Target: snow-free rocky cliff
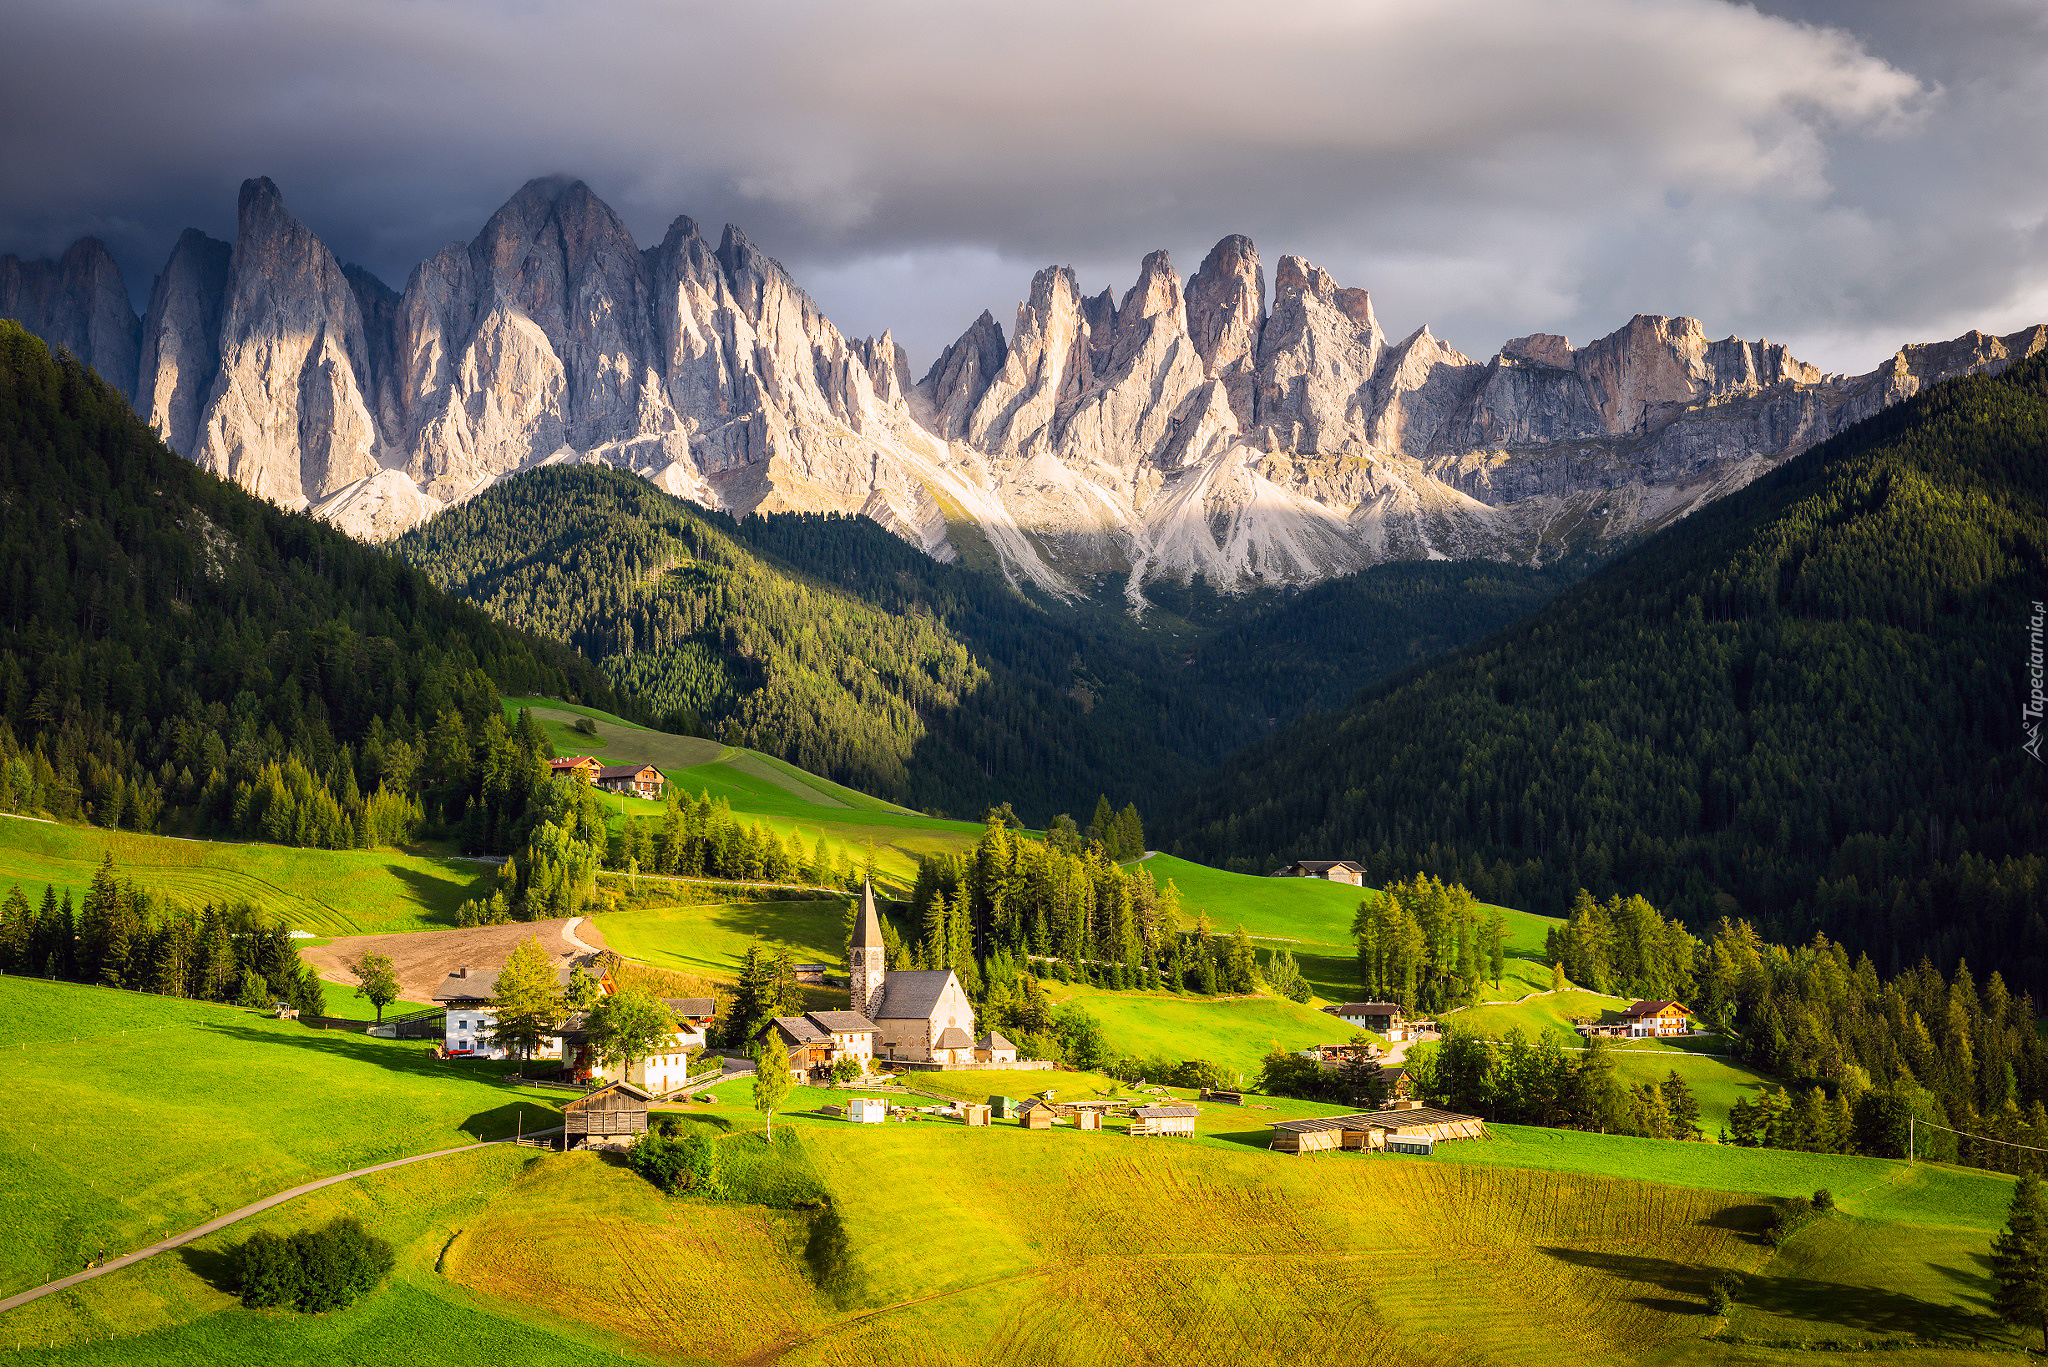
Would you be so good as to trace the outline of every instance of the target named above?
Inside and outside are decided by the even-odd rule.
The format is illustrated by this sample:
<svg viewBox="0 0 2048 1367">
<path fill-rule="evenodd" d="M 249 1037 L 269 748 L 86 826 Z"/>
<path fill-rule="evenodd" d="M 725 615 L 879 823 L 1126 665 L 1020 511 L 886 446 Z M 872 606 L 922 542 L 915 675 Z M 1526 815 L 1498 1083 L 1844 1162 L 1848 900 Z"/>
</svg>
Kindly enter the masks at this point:
<svg viewBox="0 0 2048 1367">
<path fill-rule="evenodd" d="M 138 321 L 105 247 L 86 238 L 55 262 L 0 257 L 0 311 L 71 351 L 124 391 L 173 448 L 269 499 L 311 510 L 365 539 L 390 537 L 512 472 L 551 462 L 604 460 L 640 473 L 674 494 L 730 511 L 859 511 L 942 559 L 970 538 L 987 543 L 1012 577 L 1064 596 L 1118 578 L 1135 605 L 1147 579 L 1202 575 L 1221 588 L 1307 582 L 1391 560 L 1474 556 L 1536 563 L 1633 538 L 1744 484 L 1800 449 L 1944 377 L 2003 365 L 2048 346 L 2048 328 L 1908 347 L 1867 376 L 1824 375 L 1767 341 L 1709 340 L 1694 319 L 1642 316 L 1587 346 L 1536 333 L 1475 362 L 1423 330 L 1395 340 L 1381 332 L 1369 297 L 1296 256 L 1280 257 L 1271 288 L 1253 243 L 1227 236 L 1186 280 L 1156 251 L 1125 296 L 1084 295 L 1069 268 L 1039 271 L 1009 333 L 985 313 L 916 381 L 892 339 L 846 339 L 781 268 L 730 225 L 714 244 L 686 217 L 646 250 L 580 181 L 528 183 L 467 243 L 454 243 L 415 269 L 401 294 L 333 256 L 262 178 L 243 185 L 233 247 L 190 229 L 177 243 Z"/>
</svg>

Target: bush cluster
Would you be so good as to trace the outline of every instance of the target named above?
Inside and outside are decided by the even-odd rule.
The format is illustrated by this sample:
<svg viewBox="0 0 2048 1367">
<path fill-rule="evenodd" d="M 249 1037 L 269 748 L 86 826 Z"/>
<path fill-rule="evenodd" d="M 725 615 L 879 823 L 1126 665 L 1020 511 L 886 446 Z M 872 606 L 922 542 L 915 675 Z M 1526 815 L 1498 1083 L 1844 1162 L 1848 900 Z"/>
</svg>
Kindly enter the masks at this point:
<svg viewBox="0 0 2048 1367">
<path fill-rule="evenodd" d="M 252 1235 L 231 1254 L 231 1273 L 245 1305 L 261 1308 L 291 1308 L 309 1314 L 344 1308 L 370 1290 L 394 1265 L 392 1245 L 369 1234 L 359 1219 L 343 1216 L 322 1227 L 303 1229 L 287 1237 L 263 1230 Z"/>
</svg>

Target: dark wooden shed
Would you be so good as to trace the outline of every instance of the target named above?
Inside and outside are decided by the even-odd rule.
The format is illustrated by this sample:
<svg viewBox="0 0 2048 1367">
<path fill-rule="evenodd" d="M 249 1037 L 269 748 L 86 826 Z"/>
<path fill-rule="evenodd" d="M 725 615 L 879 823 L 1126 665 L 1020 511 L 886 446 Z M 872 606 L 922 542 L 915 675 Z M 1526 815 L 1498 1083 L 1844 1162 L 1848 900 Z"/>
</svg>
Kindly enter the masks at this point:
<svg viewBox="0 0 2048 1367">
<path fill-rule="evenodd" d="M 649 1094 L 629 1083 L 613 1082 L 568 1102 L 564 1108 L 564 1146 L 622 1147 L 647 1130 Z"/>
</svg>

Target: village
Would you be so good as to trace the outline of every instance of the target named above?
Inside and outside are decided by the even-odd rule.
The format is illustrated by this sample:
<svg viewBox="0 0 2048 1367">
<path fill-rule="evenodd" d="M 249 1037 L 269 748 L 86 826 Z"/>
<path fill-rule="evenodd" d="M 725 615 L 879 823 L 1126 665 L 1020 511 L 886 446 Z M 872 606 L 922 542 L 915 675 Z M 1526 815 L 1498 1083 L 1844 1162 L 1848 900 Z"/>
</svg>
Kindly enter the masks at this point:
<svg viewBox="0 0 2048 1367">
<path fill-rule="evenodd" d="M 1193 1137 L 1205 1103 L 1250 1116 L 1260 1103 L 1243 1092 L 1204 1088 L 1191 1098 L 1177 1098 L 1165 1087 L 1137 1081 L 1124 1096 L 1063 1097 L 1053 1062 L 1021 1057 L 1016 1045 L 994 1030 L 977 1031 L 974 1006 L 953 970 L 890 970 L 874 889 L 864 885 L 848 951 L 848 1007 L 771 1018 L 765 1031 L 793 1086 L 864 1093 L 817 1104 L 815 1115 L 854 1124 L 949 1122 L 976 1129 L 1007 1123 L 1025 1130 L 1119 1131 L 1130 1137 Z M 755 1073 L 760 1056 L 717 1052 L 709 1045 L 718 1007 L 713 997 L 661 998 L 673 1029 L 643 1056 L 609 1060 L 593 1047 L 589 1010 L 575 1011 L 518 1063 L 522 1082 L 547 1081 L 581 1093 L 564 1102 L 559 1148 L 621 1149 L 648 1131 L 650 1115 L 710 1102 L 709 1086 Z M 1440 1038 L 1436 1021 L 1408 1017 L 1396 1002 L 1343 1002 L 1322 1009 L 1335 1021 L 1388 1041 L 1332 1043 L 1301 1051 L 1326 1072 L 1365 1065 L 1382 1105 L 1352 1114 L 1268 1121 L 1270 1150 L 1293 1156 L 1329 1151 L 1428 1156 L 1441 1143 L 1485 1138 L 1481 1119 L 1430 1107 L 1415 1099 L 1402 1058 L 1409 1046 Z M 432 996 L 440 1014 L 440 1058 L 513 1060 L 497 1033 L 495 969 L 462 964 L 450 970 Z M 919 1088 L 919 1075 L 949 1072 L 1039 1074 L 1044 1085 L 974 1101 Z M 580 974 L 601 999 L 618 988 L 595 955 L 565 954 L 553 965 L 558 987 L 567 990 Z M 1622 1027 L 1588 1026 L 1587 1030 L 1674 1033 L 1683 1028 L 1683 1008 L 1663 1002 L 1635 1004 L 1644 1009 Z M 1282 874 L 1349 882 L 1358 865 L 1330 863 L 1295 866 Z M 822 984 L 830 972 L 828 964 L 799 965 L 806 981 Z M 416 1024 L 375 1028 L 374 1033 L 419 1033 Z"/>
</svg>

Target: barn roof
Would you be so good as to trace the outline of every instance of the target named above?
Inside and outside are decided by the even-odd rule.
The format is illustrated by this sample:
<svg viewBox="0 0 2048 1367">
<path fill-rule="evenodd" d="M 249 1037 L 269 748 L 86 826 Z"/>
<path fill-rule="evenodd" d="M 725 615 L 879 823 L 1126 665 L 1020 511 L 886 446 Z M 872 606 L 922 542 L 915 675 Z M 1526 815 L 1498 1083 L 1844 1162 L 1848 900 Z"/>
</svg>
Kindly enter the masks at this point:
<svg viewBox="0 0 2048 1367">
<path fill-rule="evenodd" d="M 1296 860 L 1285 866 L 1283 870 L 1297 868 L 1315 872 L 1327 872 L 1333 869 L 1341 869 L 1362 873 L 1366 871 L 1362 865 L 1349 860 Z"/>
<path fill-rule="evenodd" d="M 1136 1117 L 1146 1119 L 1177 1118 L 1198 1118 L 1200 1114 L 1199 1108 L 1193 1105 L 1154 1105 L 1135 1108 L 1131 1113 Z"/>
<path fill-rule="evenodd" d="M 653 770 L 658 774 L 652 765 L 647 764 L 601 765 L 597 771 L 597 778 L 602 779 L 616 779 L 633 777 L 647 771 Z"/>
<path fill-rule="evenodd" d="M 1402 1015 L 1402 1008 L 1396 1003 L 1373 1001 L 1371 1002 L 1347 1002 L 1336 1006 L 1323 1008 L 1329 1013 L 1340 1016 L 1353 1015 Z"/>
<path fill-rule="evenodd" d="M 1449 1125 L 1475 1121 L 1477 1117 L 1425 1107 L 1416 1107 L 1337 1116 L 1317 1117 L 1269 1123 L 1273 1129 L 1304 1133 L 1337 1129 L 1347 1130 L 1407 1128 L 1418 1125 Z"/>
<path fill-rule="evenodd" d="M 1661 1015 L 1669 1008 L 1674 1008 L 1683 1014 L 1688 1010 L 1678 1001 L 1666 999 L 1640 1000 L 1632 1002 L 1623 1012 L 1624 1017 L 1631 1019 Z"/>
<path fill-rule="evenodd" d="M 582 1109 L 610 1095 L 626 1096 L 643 1103 L 653 1100 L 652 1094 L 632 1084 L 622 1081 L 614 1081 L 571 1100 L 565 1104 L 564 1110 Z"/>
<path fill-rule="evenodd" d="M 663 998 L 664 1001 L 676 1015 L 694 1018 L 710 1018 L 715 1016 L 715 998 Z"/>
<path fill-rule="evenodd" d="M 807 1019 L 823 1030 L 832 1033 L 856 1033 L 877 1031 L 876 1025 L 863 1014 L 855 1011 L 825 1011 L 808 1013 Z"/>
<path fill-rule="evenodd" d="M 951 969 L 889 971 L 884 979 L 882 999 L 873 1014 L 876 1020 L 903 1019 L 929 1019 L 948 983 L 957 980 Z"/>
<path fill-rule="evenodd" d="M 830 1036 L 805 1017 L 778 1017 L 772 1019 L 772 1024 L 787 1037 L 798 1044 L 810 1044 L 828 1041 Z"/>
</svg>

